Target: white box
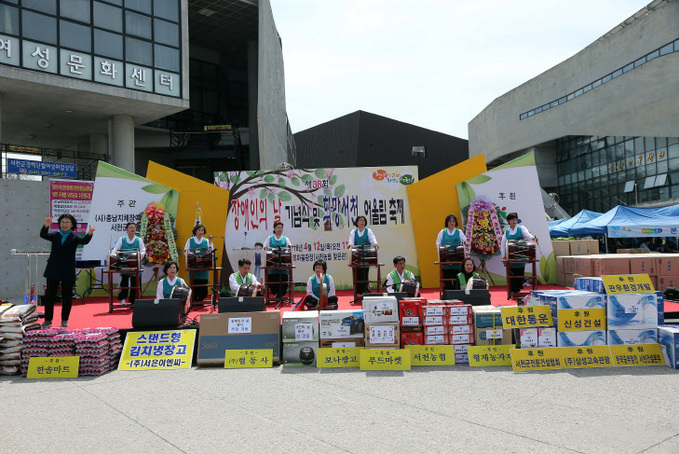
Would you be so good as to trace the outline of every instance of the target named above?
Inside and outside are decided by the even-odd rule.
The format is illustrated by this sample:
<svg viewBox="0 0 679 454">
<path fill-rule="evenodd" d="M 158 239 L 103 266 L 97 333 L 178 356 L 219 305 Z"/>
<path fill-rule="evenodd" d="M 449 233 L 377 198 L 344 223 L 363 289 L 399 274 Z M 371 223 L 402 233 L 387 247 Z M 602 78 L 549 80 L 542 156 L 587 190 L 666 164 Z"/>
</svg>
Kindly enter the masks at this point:
<svg viewBox="0 0 679 454">
<path fill-rule="evenodd" d="M 519 330 L 520 332 L 520 342 L 521 348 L 534 348 L 538 347 L 538 328 L 523 328 Z"/>
<path fill-rule="evenodd" d="M 542 328 L 538 328 L 538 348 L 549 347 L 557 347 L 557 333 L 556 328 L 552 327 L 546 327 Z"/>
<path fill-rule="evenodd" d="M 318 342 L 319 338 L 319 311 L 288 311 L 283 313 L 282 324 L 282 338 L 283 342 L 303 342 L 314 341 Z"/>
<path fill-rule="evenodd" d="M 560 331 L 558 334 L 558 347 L 587 346 L 595 346 L 606 345 L 606 331 L 602 330 L 597 330 L 595 331 Z"/>
<path fill-rule="evenodd" d="M 658 330 L 654 328 L 651 329 L 626 329 L 608 330 L 607 336 L 608 336 L 608 345 L 623 345 L 646 344 L 653 344 L 658 343 Z"/>
<path fill-rule="evenodd" d="M 665 361 L 666 365 L 674 369 L 679 369 L 679 327 L 672 325 L 661 325 L 658 329 L 658 338 Z"/>
<path fill-rule="evenodd" d="M 469 344 L 454 344 L 454 353 L 457 354 L 467 354 L 468 352 L 468 347 L 473 345 Z"/>
<path fill-rule="evenodd" d="M 364 338 L 364 328 L 365 324 L 362 310 L 324 310 L 320 312 L 320 339 L 335 338 Z"/>
<path fill-rule="evenodd" d="M 637 293 L 633 294 L 608 295 L 607 320 L 607 329 L 645 329 L 658 327 L 658 308 L 657 297 L 655 293 Z"/>
<path fill-rule="evenodd" d="M 392 296 L 388 296 L 384 297 L 377 297 L 363 298 L 363 307 L 364 319 L 366 324 L 383 323 L 399 323 L 399 317 L 398 302 L 396 298 Z"/>
</svg>

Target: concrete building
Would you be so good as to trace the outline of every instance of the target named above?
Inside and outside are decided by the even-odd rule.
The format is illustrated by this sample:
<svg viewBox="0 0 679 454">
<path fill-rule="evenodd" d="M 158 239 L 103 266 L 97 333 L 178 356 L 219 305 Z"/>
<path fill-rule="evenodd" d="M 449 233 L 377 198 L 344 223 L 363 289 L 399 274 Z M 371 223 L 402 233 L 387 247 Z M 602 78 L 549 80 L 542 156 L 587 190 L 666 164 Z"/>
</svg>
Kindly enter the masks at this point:
<svg viewBox="0 0 679 454">
<path fill-rule="evenodd" d="M 465 160 L 468 156 L 467 141 L 445 134 L 363 111 L 358 111 L 294 134 L 298 166 L 304 168 L 331 167 L 360 167 L 398 165 L 418 165 L 419 180 Z"/>
<path fill-rule="evenodd" d="M 490 168 L 530 151 L 534 151 L 542 188 L 559 195 L 561 205 L 572 214 L 584 208 L 597 211 L 605 211 L 619 204 L 644 206 L 665 205 L 679 202 L 679 80 L 675 75 L 679 69 L 679 2 L 672 0 L 655 0 L 575 55 L 496 99 L 468 124 L 470 157 L 483 152 Z"/>
</svg>

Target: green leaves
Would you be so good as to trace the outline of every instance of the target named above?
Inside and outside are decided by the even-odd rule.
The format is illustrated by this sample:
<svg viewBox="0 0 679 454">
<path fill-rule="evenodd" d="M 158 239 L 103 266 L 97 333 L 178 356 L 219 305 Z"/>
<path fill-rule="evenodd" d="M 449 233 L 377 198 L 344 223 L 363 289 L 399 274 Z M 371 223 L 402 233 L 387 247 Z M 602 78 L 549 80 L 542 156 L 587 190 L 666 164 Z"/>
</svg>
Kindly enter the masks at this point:
<svg viewBox="0 0 679 454">
<path fill-rule="evenodd" d="M 284 202 L 288 202 L 292 200 L 292 197 L 290 193 L 286 191 L 282 191 L 278 193 L 278 195 L 279 199 Z"/>
<path fill-rule="evenodd" d="M 465 206 L 470 205 L 475 196 L 475 193 L 472 187 L 466 182 L 462 182 L 457 185 L 459 204 L 461 206 Z"/>
<path fill-rule="evenodd" d="M 314 178 L 310 175 L 308 174 L 304 174 L 301 176 L 301 180 L 304 182 L 306 182 L 311 180 Z"/>
<path fill-rule="evenodd" d="M 546 259 L 543 255 L 540 260 L 540 273 L 545 283 L 554 284 L 556 283 L 556 261 L 553 251 Z"/>
<path fill-rule="evenodd" d="M 240 175 L 235 173 L 230 177 L 230 182 L 233 184 L 235 184 L 241 181 Z"/>
<path fill-rule="evenodd" d="M 147 179 L 132 173 L 109 164 L 102 161 L 99 161 L 97 169 L 96 177 L 107 177 L 123 179 L 131 180 L 135 181 L 150 182 Z"/>
<path fill-rule="evenodd" d="M 266 188 L 264 188 L 260 190 L 259 197 L 261 199 L 265 199 L 267 196 L 267 192 L 268 192 Z"/>
<path fill-rule="evenodd" d="M 165 206 L 167 211 L 172 217 L 176 218 L 177 214 L 178 206 L 179 192 L 175 190 L 170 190 L 162 197 L 160 203 Z"/>
<path fill-rule="evenodd" d="M 484 183 L 492 179 L 493 178 L 483 174 L 481 174 L 466 180 L 466 183 L 476 185 Z"/>
<path fill-rule="evenodd" d="M 346 187 L 344 186 L 346 185 L 340 185 L 336 187 L 334 191 L 334 195 L 337 197 L 340 197 L 344 195 Z"/>
<path fill-rule="evenodd" d="M 163 185 L 155 183 L 152 183 L 141 188 L 145 191 L 154 194 L 163 194 L 167 193 L 169 188 Z"/>
<path fill-rule="evenodd" d="M 293 186 L 300 186 L 301 184 L 300 178 L 296 177 L 293 177 L 290 181 Z"/>
<path fill-rule="evenodd" d="M 324 179 L 325 177 L 325 169 L 321 168 L 319 168 L 315 170 L 315 176 L 320 179 Z"/>
<path fill-rule="evenodd" d="M 338 178 L 336 174 L 335 176 L 334 173 L 329 179 L 329 184 L 332 185 L 336 184 Z"/>
<path fill-rule="evenodd" d="M 286 187 L 286 183 L 285 179 L 281 178 L 279 178 L 277 182 L 279 188 L 284 188 Z"/>
<path fill-rule="evenodd" d="M 228 173 L 226 172 L 219 172 L 219 180 L 220 182 L 224 182 L 228 181 Z"/>
<path fill-rule="evenodd" d="M 275 177 L 274 176 L 269 174 L 270 175 L 266 175 L 263 179 L 265 183 L 270 184 L 274 182 L 275 181 Z"/>
</svg>

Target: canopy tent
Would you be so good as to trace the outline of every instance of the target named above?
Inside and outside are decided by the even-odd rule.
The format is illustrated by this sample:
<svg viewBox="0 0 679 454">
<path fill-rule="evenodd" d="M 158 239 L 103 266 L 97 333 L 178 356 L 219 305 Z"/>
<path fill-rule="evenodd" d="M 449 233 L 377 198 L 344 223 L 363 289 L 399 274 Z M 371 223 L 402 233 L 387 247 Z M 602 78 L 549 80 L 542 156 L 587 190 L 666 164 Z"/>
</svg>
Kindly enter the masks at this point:
<svg viewBox="0 0 679 454">
<path fill-rule="evenodd" d="M 567 230 L 569 236 L 599 236 L 607 234 L 612 238 L 635 237 L 648 237 L 675 236 L 679 235 L 679 204 L 670 207 L 654 208 L 638 208 L 623 206 L 618 206 L 601 215 L 583 223 L 576 223 Z M 560 228 L 563 223 L 556 227 Z"/>
<path fill-rule="evenodd" d="M 571 236 L 568 230 L 573 227 L 590 221 L 602 215 L 602 213 L 586 210 L 582 210 L 578 213 L 569 219 L 564 219 L 548 223 L 551 238 L 558 237 L 564 237 Z"/>
</svg>

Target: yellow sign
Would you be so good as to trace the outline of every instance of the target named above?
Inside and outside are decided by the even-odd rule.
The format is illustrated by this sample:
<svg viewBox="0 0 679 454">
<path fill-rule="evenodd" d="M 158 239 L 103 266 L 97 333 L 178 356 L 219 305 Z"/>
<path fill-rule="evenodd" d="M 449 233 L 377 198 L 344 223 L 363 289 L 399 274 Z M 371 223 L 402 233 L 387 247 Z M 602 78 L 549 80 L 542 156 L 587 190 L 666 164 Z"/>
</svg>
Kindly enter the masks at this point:
<svg viewBox="0 0 679 454">
<path fill-rule="evenodd" d="M 13 152 L 22 153 L 32 153 L 37 154 L 41 153 L 41 149 L 36 147 L 10 145 L 9 147 L 9 151 Z"/>
<path fill-rule="evenodd" d="M 455 365 L 455 345 L 408 345 L 404 348 L 411 351 L 411 366 L 434 366 Z"/>
<path fill-rule="evenodd" d="M 609 345 L 615 366 L 643 366 L 664 365 L 665 363 L 659 344 L 637 344 L 633 345 Z"/>
<path fill-rule="evenodd" d="M 613 366 L 613 360 L 608 346 L 605 345 L 601 346 L 565 347 L 521 349 L 514 349 L 510 350 L 512 366 L 514 371 L 521 371 L 547 369 L 563 369 L 576 368 L 609 367 Z"/>
<path fill-rule="evenodd" d="M 648 274 L 636 274 L 632 275 L 616 275 L 602 276 L 603 283 L 607 294 L 643 293 L 650 292 L 654 292 L 655 290 Z"/>
<path fill-rule="evenodd" d="M 236 350 L 227 349 L 225 352 L 225 359 L 224 368 L 230 369 L 241 368 L 265 368 L 272 367 L 273 363 L 273 349 L 258 349 Z"/>
<path fill-rule="evenodd" d="M 515 328 L 519 328 L 542 327 L 553 326 L 553 323 L 550 308 L 545 304 L 540 306 L 513 306 L 501 307 L 501 311 L 504 329 Z"/>
<path fill-rule="evenodd" d="M 515 345 L 512 344 L 508 345 L 471 346 L 468 347 L 469 365 L 473 367 L 502 366 L 511 366 L 512 364 L 510 354 L 510 350 L 515 348 Z"/>
<path fill-rule="evenodd" d="M 117 370 L 178 369 L 187 369 L 191 367 L 195 342 L 196 330 L 192 329 L 187 330 L 142 332 L 129 332 L 126 337 L 125 343 Z"/>
<path fill-rule="evenodd" d="M 340 348 L 321 348 L 317 349 L 317 368 L 336 368 L 359 367 L 359 357 L 362 347 L 342 347 Z"/>
<path fill-rule="evenodd" d="M 402 349 L 361 349 L 359 357 L 360 370 L 411 370 L 411 355 L 410 351 Z"/>
<path fill-rule="evenodd" d="M 204 131 L 229 131 L 233 128 L 232 127 L 231 125 L 205 125 L 204 127 Z"/>
<path fill-rule="evenodd" d="M 79 356 L 58 356 L 54 357 L 30 357 L 27 378 L 31 379 L 50 378 L 77 378 L 79 369 Z"/>
<path fill-rule="evenodd" d="M 580 331 L 601 330 L 606 329 L 606 308 L 588 308 L 584 309 L 558 309 L 558 327 L 559 331 Z"/>
</svg>

